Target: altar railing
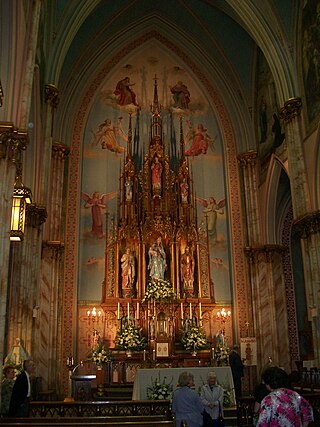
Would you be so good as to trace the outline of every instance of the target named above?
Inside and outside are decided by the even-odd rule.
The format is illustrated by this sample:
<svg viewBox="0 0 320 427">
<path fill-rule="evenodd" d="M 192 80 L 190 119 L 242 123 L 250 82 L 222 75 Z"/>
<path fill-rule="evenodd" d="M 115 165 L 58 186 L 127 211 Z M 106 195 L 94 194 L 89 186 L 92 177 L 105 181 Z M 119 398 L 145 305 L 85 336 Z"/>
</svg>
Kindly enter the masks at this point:
<svg viewBox="0 0 320 427">
<path fill-rule="evenodd" d="M 170 408 L 170 402 L 165 400 L 161 401 L 148 400 L 146 401 L 110 401 L 70 402 L 31 402 L 31 418 L 35 418 L 82 417 L 104 417 L 107 421 L 107 418 L 122 417 L 151 417 L 160 419 L 172 419 L 172 416 Z"/>
</svg>

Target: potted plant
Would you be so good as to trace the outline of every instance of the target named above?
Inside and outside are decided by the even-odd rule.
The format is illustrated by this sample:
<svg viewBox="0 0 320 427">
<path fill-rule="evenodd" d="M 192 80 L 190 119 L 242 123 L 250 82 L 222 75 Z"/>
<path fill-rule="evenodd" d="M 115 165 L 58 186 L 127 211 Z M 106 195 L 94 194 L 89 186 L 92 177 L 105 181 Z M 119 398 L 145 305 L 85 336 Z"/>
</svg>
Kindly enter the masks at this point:
<svg viewBox="0 0 320 427">
<path fill-rule="evenodd" d="M 203 328 L 194 323 L 189 326 L 188 327 L 183 333 L 181 341 L 185 349 L 191 351 L 193 355 L 196 355 L 197 350 L 199 350 L 203 348 L 207 345 L 207 340 L 205 332 Z"/>
<path fill-rule="evenodd" d="M 128 322 L 119 330 L 117 335 L 116 342 L 116 346 L 128 352 L 127 353 L 129 357 L 132 352 L 136 352 L 142 350 L 147 346 L 147 342 L 145 336 L 143 335 L 142 328 L 133 324 Z"/>
</svg>

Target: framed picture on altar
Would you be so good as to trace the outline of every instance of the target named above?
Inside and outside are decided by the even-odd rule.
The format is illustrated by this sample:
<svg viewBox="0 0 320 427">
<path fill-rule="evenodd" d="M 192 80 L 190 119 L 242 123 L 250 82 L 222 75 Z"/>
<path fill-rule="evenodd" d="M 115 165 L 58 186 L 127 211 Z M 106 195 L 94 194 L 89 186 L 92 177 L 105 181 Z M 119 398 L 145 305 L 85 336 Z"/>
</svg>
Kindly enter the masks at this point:
<svg viewBox="0 0 320 427">
<path fill-rule="evenodd" d="M 169 357 L 169 342 L 156 342 L 156 357 Z"/>
</svg>

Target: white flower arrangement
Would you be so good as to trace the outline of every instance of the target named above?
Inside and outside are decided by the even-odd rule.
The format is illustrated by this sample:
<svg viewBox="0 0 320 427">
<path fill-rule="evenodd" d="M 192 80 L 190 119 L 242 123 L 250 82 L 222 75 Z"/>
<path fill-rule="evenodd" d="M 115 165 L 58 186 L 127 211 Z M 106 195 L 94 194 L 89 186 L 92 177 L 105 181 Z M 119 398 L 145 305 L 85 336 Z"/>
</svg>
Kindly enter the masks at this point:
<svg viewBox="0 0 320 427">
<path fill-rule="evenodd" d="M 172 398 L 173 390 L 172 381 L 169 383 L 166 382 L 166 376 L 165 376 L 162 381 L 160 377 L 160 371 L 158 377 L 158 378 L 154 380 L 151 376 L 151 381 L 152 385 L 147 387 L 147 395 L 148 399 L 153 400 L 171 400 Z"/>
<path fill-rule="evenodd" d="M 174 291 L 170 282 L 170 281 L 162 279 L 156 278 L 152 278 L 150 282 L 148 283 L 146 291 L 143 299 L 142 302 L 152 300 L 167 299 L 176 299 L 177 297 Z"/>
<path fill-rule="evenodd" d="M 132 323 L 128 323 L 121 328 L 118 333 L 116 340 L 116 345 L 124 350 L 137 351 L 144 349 L 147 345 L 146 339 L 143 334 L 141 327 L 136 326 Z"/>
<path fill-rule="evenodd" d="M 229 357 L 229 353 L 230 351 L 229 347 L 222 345 L 218 345 L 215 350 L 215 359 L 217 362 L 221 362 L 225 364 L 228 364 Z"/>
<path fill-rule="evenodd" d="M 106 363 L 110 362 L 112 360 L 111 353 L 111 352 L 106 349 L 101 343 L 98 343 L 92 350 L 89 355 L 89 357 L 92 361 L 94 363 L 99 367 L 101 367 Z"/>
<path fill-rule="evenodd" d="M 190 325 L 187 330 L 183 333 L 182 340 L 181 340 L 183 345 L 186 350 L 195 351 L 205 347 L 207 344 L 207 340 L 205 332 L 203 328 L 195 324 Z"/>
</svg>

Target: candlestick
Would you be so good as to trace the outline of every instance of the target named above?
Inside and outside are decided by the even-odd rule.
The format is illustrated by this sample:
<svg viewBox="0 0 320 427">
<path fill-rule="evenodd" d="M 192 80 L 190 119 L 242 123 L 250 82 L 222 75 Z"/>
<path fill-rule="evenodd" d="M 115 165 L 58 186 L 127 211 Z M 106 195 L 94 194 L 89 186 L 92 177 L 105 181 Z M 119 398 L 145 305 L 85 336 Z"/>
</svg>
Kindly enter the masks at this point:
<svg viewBox="0 0 320 427">
<path fill-rule="evenodd" d="M 190 301 L 190 307 L 189 305 L 190 309 L 190 318 L 192 318 L 192 304 Z"/>
<path fill-rule="evenodd" d="M 184 317 L 183 307 L 183 303 L 181 301 L 181 319 L 185 318 Z"/>
<path fill-rule="evenodd" d="M 120 302 L 118 302 L 117 309 L 117 318 L 119 321 L 120 317 Z"/>
<path fill-rule="evenodd" d="M 127 304 L 127 314 L 128 320 L 130 315 L 130 310 L 129 301 Z"/>
</svg>

